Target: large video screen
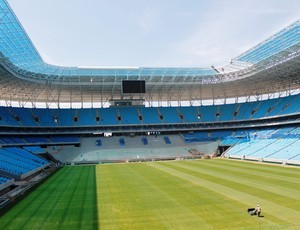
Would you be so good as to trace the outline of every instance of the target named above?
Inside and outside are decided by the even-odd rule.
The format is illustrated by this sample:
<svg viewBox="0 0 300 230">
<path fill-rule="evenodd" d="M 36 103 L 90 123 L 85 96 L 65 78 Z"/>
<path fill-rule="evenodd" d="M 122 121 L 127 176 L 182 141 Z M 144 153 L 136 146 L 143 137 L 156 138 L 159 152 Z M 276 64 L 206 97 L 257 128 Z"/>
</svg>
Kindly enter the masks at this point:
<svg viewBox="0 0 300 230">
<path fill-rule="evenodd" d="M 145 93 L 145 81 L 143 80 L 123 80 L 122 83 L 122 92 L 125 93 L 129 93 L 133 94 L 137 93 L 137 94 L 141 93 Z"/>
</svg>

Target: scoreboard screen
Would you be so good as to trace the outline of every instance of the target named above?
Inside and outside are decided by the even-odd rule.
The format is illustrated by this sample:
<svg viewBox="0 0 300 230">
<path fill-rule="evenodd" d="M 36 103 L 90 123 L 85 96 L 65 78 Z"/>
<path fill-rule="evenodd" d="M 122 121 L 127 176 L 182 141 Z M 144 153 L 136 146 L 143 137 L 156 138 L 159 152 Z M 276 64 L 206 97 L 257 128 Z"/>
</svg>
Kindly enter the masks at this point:
<svg viewBox="0 0 300 230">
<path fill-rule="evenodd" d="M 143 80 L 123 80 L 122 83 L 122 93 L 137 94 L 145 93 L 145 81 Z"/>
</svg>

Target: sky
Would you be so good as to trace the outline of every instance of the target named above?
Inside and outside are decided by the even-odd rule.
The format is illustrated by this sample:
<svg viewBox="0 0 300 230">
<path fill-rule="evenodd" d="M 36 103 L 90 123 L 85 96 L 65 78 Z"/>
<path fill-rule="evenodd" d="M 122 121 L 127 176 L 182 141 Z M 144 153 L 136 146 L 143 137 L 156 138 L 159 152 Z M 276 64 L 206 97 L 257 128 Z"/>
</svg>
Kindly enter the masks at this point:
<svg viewBox="0 0 300 230">
<path fill-rule="evenodd" d="M 294 0 L 25 0 L 7 0 L 20 21 L 36 48 L 47 63 L 61 66 L 138 67 L 208 67 L 212 66 L 219 67 L 228 64 L 230 59 L 234 58 L 251 48 L 300 18 L 300 0 Z"/>
</svg>

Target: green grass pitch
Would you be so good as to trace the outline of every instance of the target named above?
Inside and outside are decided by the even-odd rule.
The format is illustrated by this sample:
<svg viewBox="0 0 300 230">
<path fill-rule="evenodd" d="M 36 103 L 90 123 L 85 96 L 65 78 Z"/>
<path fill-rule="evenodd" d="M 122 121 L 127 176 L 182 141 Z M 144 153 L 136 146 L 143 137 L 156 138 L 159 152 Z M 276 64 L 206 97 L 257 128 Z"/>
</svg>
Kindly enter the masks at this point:
<svg viewBox="0 0 300 230">
<path fill-rule="evenodd" d="M 83 166 L 81 167 L 65 167 L 59 171 L 4 215 L 0 219 L 0 229 L 6 230 L 13 229 L 27 229 L 32 230 L 39 229 L 97 229 L 97 212 L 96 195 L 95 166 Z"/>
<path fill-rule="evenodd" d="M 0 218 L 1 229 L 124 229 L 247 229 L 300 229 L 300 168 L 295 168 L 221 159 L 212 160 L 178 161 L 101 165 L 93 166 L 75 166 L 65 167 L 48 180 L 8 212 Z M 262 217 L 250 216 L 246 213 L 247 208 L 256 206 L 256 204 L 260 204 L 262 208 Z"/>
</svg>

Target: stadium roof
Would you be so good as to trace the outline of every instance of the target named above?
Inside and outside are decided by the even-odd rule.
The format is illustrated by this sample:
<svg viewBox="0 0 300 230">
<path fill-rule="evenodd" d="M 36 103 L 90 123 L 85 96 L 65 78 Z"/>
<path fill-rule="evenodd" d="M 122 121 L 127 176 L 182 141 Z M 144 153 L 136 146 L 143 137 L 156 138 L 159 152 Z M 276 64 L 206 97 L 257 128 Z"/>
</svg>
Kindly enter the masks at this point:
<svg viewBox="0 0 300 230">
<path fill-rule="evenodd" d="M 219 69 L 213 68 L 166 68 L 120 67 L 116 68 L 94 67 L 63 67 L 51 65 L 45 63 L 12 10 L 5 0 L 0 0 L 0 83 L 2 87 L 0 100 L 5 100 L 25 102 L 45 102 L 49 103 L 72 102 L 103 102 L 115 99 L 127 98 L 136 99 L 144 99 L 148 101 L 172 101 L 214 99 L 255 95 L 267 94 L 300 88 L 299 74 L 300 70 L 300 20 L 285 28 L 276 34 L 234 59 L 227 65 Z M 146 94 L 140 95 L 122 95 L 121 82 L 125 80 L 146 80 Z"/>
</svg>

